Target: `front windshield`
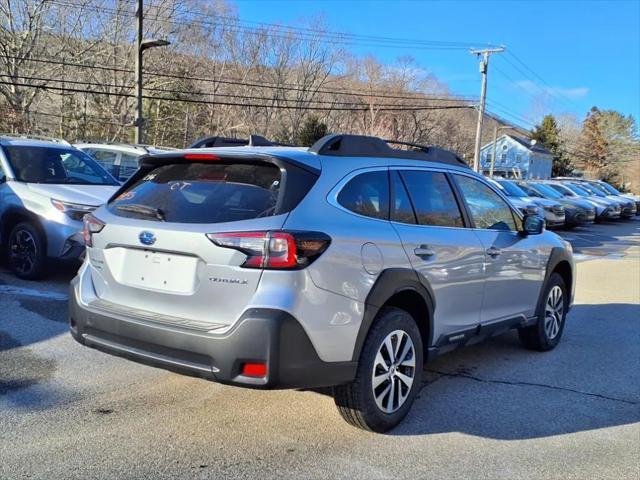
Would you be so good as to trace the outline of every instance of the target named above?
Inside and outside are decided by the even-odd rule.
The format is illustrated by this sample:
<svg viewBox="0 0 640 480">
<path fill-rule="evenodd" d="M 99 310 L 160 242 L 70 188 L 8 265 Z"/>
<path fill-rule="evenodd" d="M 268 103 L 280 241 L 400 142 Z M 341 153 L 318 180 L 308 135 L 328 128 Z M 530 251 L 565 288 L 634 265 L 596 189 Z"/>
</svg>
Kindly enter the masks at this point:
<svg viewBox="0 0 640 480">
<path fill-rule="evenodd" d="M 615 195 L 620 195 L 621 193 L 614 187 L 607 183 L 603 182 L 602 183 L 598 183 L 599 186 L 604 189 L 610 194 Z"/>
<path fill-rule="evenodd" d="M 103 168 L 86 154 L 78 150 L 68 148 L 33 146 L 23 146 L 12 145 L 3 147 L 7 158 L 17 180 L 29 183 L 57 184 L 92 185 L 118 185 L 117 181 Z"/>
<path fill-rule="evenodd" d="M 600 197 L 605 197 L 605 195 L 600 191 L 594 187 L 586 183 L 583 183 L 579 186 L 581 187 L 592 195 L 594 195 Z"/>
<path fill-rule="evenodd" d="M 549 184 L 549 187 L 553 188 L 555 190 L 560 193 L 564 196 L 576 196 L 575 192 L 572 191 L 564 185 L 558 184 Z"/>
<path fill-rule="evenodd" d="M 544 197 L 541 193 L 534 189 L 529 185 L 524 183 L 518 183 L 517 186 L 523 190 L 526 194 L 527 196 L 536 197 Z"/>
<path fill-rule="evenodd" d="M 502 180 L 496 181 L 502 186 L 504 190 L 506 195 L 512 197 L 524 197 L 528 196 L 526 192 L 517 185 L 511 182 Z"/>
<path fill-rule="evenodd" d="M 584 197 L 588 197 L 592 195 L 590 193 L 574 184 L 568 183 L 564 185 L 577 194 Z"/>
<path fill-rule="evenodd" d="M 554 199 L 559 199 L 563 197 L 563 195 L 562 195 L 552 188 L 547 185 L 541 184 L 537 184 L 533 185 L 533 189 L 534 188 L 541 192 L 541 194 L 545 196 L 546 197 Z"/>
<path fill-rule="evenodd" d="M 606 196 L 611 194 L 599 184 L 595 183 L 589 183 L 589 186 L 594 190 Z"/>
</svg>

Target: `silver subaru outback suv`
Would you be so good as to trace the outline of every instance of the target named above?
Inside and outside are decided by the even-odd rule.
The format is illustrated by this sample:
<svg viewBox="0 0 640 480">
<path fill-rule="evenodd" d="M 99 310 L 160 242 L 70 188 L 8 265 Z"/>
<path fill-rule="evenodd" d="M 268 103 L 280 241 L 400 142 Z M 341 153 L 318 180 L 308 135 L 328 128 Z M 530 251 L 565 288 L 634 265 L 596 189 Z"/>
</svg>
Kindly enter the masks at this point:
<svg viewBox="0 0 640 480">
<path fill-rule="evenodd" d="M 141 158 L 140 169 L 104 206 L 85 218 L 86 258 L 70 288 L 70 330 L 75 339 L 84 345 L 147 364 L 232 385 L 257 388 L 296 388 L 333 387 L 335 402 L 345 420 L 355 426 L 380 433 L 394 427 L 406 416 L 420 387 L 424 362 L 439 354 L 515 328 L 526 347 L 542 351 L 553 349 L 561 338 L 573 296 L 575 272 L 570 245 L 544 228 L 544 220 L 537 215 L 523 216 L 500 191 L 449 151 L 431 147 L 403 150 L 375 137 L 330 135 L 309 148 L 239 147 L 188 150 Z"/>
<path fill-rule="evenodd" d="M 37 279 L 45 273 L 52 260 L 61 261 L 75 261 L 86 252 L 82 236 L 82 217 L 104 203 L 119 187 L 119 183 L 96 162 L 83 152 L 60 140 L 0 134 L 0 240 L 9 268 L 18 276 L 27 279 Z"/>
</svg>

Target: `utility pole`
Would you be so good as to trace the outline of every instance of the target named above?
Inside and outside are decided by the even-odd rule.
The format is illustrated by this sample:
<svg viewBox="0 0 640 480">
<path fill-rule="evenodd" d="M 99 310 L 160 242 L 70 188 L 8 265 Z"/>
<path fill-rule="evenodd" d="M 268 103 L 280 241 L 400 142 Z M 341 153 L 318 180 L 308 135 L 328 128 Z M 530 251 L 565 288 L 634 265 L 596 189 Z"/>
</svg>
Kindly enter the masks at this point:
<svg viewBox="0 0 640 480">
<path fill-rule="evenodd" d="M 485 109 L 486 99 L 487 79 L 487 75 L 489 56 L 494 53 L 499 53 L 504 51 L 505 47 L 501 47 L 497 48 L 476 50 L 471 50 L 471 53 L 481 57 L 480 62 L 480 72 L 482 75 L 482 81 L 480 102 L 478 116 L 474 154 L 474 170 L 479 173 L 480 169 L 480 153 L 482 130 L 482 126 Z"/>
<path fill-rule="evenodd" d="M 143 116 L 143 52 L 148 49 L 156 47 L 171 45 L 169 41 L 161 39 L 149 40 L 143 40 L 143 0 L 137 0 L 136 21 L 137 25 L 136 40 L 136 57 L 135 80 L 135 119 L 134 123 L 135 129 L 135 143 L 140 144 L 144 143 L 144 126 L 145 120 Z"/>
<path fill-rule="evenodd" d="M 142 45 L 143 39 L 143 0 L 137 0 L 136 21 L 137 25 L 136 44 L 136 58 L 135 81 L 136 90 L 135 109 L 135 143 L 139 144 L 143 143 L 143 125 L 144 121 L 143 116 L 143 83 L 142 74 L 143 52 Z"/>
</svg>

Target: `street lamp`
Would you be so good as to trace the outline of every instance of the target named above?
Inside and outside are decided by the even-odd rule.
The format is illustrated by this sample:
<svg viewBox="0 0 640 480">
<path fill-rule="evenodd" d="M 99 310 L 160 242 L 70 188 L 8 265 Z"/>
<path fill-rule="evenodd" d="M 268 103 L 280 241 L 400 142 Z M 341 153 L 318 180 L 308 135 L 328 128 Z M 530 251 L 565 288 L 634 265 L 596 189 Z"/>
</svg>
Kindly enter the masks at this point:
<svg viewBox="0 0 640 480">
<path fill-rule="evenodd" d="M 136 15 L 137 19 L 136 66 L 136 116 L 134 124 L 135 128 L 135 144 L 143 144 L 143 128 L 144 124 L 143 111 L 143 77 L 142 73 L 143 65 L 143 51 L 153 48 L 170 45 L 169 41 L 162 39 L 152 39 L 142 40 L 143 30 L 143 0 L 138 0 L 138 3 Z"/>
</svg>

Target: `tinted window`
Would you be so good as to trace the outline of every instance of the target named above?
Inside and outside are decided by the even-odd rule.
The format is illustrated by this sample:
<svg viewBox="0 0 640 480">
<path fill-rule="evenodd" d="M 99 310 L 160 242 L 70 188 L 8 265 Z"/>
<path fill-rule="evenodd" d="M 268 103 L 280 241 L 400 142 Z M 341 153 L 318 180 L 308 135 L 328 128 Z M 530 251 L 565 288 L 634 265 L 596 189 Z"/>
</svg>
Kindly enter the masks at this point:
<svg viewBox="0 0 640 480">
<path fill-rule="evenodd" d="M 50 147 L 13 146 L 3 147 L 17 180 L 30 183 L 67 184 L 94 185 L 118 185 L 110 174 L 88 155 L 78 150 Z"/>
<path fill-rule="evenodd" d="M 564 196 L 576 196 L 576 194 L 569 189 L 563 185 L 555 184 L 549 184 L 549 186 Z"/>
<path fill-rule="evenodd" d="M 542 184 L 535 184 L 534 183 L 533 188 L 540 192 L 543 196 L 554 199 L 558 199 L 563 197 L 562 195 L 548 185 Z"/>
<path fill-rule="evenodd" d="M 397 171 L 391 172 L 392 178 L 394 197 L 392 204 L 391 219 L 397 222 L 409 224 L 415 224 L 417 223 L 414 211 L 410 200 L 403 181 Z"/>
<path fill-rule="evenodd" d="M 138 167 L 139 156 L 122 153 L 121 158 L 121 163 L 119 173 L 119 180 L 126 180 L 131 176 L 137 171 Z"/>
<path fill-rule="evenodd" d="M 511 208 L 507 204 L 499 195 L 486 185 L 478 180 L 470 177 L 460 175 L 456 175 L 457 181 L 469 209 L 476 228 L 484 229 L 503 230 L 516 230 L 516 226 Z"/>
<path fill-rule="evenodd" d="M 498 182 L 504 189 L 506 195 L 516 197 L 526 197 L 527 193 L 515 184 L 511 182 L 507 181 L 499 180 Z"/>
<path fill-rule="evenodd" d="M 358 175 L 349 181 L 340 192 L 337 199 L 338 203 L 352 212 L 365 216 L 382 219 L 389 219 L 389 184 L 387 171 L 376 171 L 374 172 L 369 172 Z"/>
<path fill-rule="evenodd" d="M 621 195 L 621 192 L 619 191 L 614 187 L 604 182 L 598 184 L 606 190 L 609 194 L 616 195 Z"/>
<path fill-rule="evenodd" d="M 275 165 L 261 164 L 189 163 L 191 164 L 173 164 L 161 166 L 149 172 L 109 204 L 110 211 L 117 215 L 142 219 L 186 223 L 215 223 L 236 221 L 270 216 L 274 214 L 280 190 L 280 170 Z"/>
<path fill-rule="evenodd" d="M 93 157 L 99 164 L 113 175 L 117 175 L 115 162 L 119 153 L 105 150 L 86 150 L 84 151 Z"/>
<path fill-rule="evenodd" d="M 401 175 L 408 190 L 418 219 L 418 223 L 422 225 L 454 227 L 464 227 L 463 220 L 451 187 L 445 175 L 439 172 L 417 171 L 402 171 Z"/>
</svg>

